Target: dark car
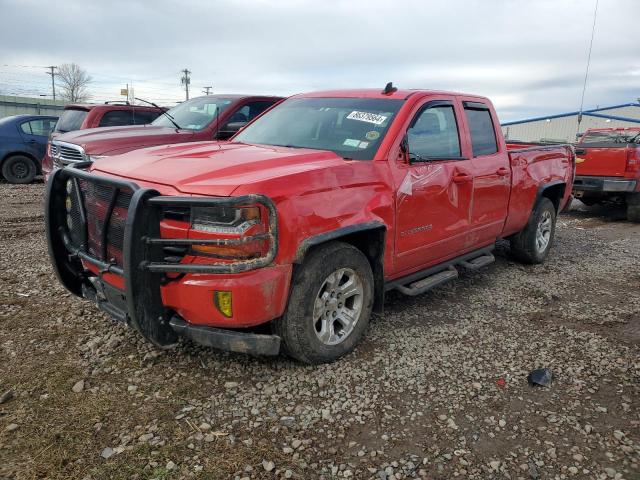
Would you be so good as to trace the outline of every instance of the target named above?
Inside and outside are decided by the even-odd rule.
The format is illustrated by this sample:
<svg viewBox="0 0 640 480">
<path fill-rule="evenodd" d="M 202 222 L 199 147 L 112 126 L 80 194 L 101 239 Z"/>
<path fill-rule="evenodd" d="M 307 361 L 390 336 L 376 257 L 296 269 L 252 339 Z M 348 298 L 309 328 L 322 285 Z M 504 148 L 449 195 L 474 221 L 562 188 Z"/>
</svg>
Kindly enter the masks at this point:
<svg viewBox="0 0 640 480">
<path fill-rule="evenodd" d="M 0 119 L 0 171 L 3 177 L 10 183 L 24 184 L 32 182 L 36 175 L 41 172 L 41 163 L 44 156 L 49 135 L 56 125 L 57 117 L 36 115 L 17 115 Z"/>
</svg>

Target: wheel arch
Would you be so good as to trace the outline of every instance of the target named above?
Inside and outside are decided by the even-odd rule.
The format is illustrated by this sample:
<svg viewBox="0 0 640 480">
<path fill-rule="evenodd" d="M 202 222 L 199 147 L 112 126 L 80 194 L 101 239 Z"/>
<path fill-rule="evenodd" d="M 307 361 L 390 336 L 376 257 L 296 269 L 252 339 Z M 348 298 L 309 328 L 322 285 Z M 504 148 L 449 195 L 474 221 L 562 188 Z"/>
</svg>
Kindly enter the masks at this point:
<svg viewBox="0 0 640 480">
<path fill-rule="evenodd" d="M 533 208 L 537 206 L 541 198 L 547 198 L 555 205 L 556 213 L 560 213 L 560 204 L 565 195 L 567 185 L 565 181 L 558 180 L 556 181 L 550 182 L 540 186 L 538 190 Z"/>
<path fill-rule="evenodd" d="M 305 239 L 297 249 L 294 261 L 294 268 L 293 277 L 302 265 L 307 255 L 316 248 L 333 241 L 338 241 L 350 244 L 362 252 L 370 263 L 374 279 L 374 299 L 373 312 L 382 313 L 383 309 L 385 291 L 384 286 L 384 256 L 386 233 L 386 228 L 384 224 L 378 221 L 373 221 L 340 228 Z"/>
</svg>

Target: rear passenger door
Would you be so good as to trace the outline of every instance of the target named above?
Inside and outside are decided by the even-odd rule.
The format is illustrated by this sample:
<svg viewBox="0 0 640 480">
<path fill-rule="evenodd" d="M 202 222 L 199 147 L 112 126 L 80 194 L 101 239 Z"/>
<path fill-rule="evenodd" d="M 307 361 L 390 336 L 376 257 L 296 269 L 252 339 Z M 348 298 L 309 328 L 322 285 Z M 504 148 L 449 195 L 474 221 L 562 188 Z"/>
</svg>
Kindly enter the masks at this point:
<svg viewBox="0 0 640 480">
<path fill-rule="evenodd" d="M 49 134 L 54 128 L 56 121 L 55 119 L 47 118 L 42 119 L 32 120 L 22 123 L 19 127 L 21 136 L 24 142 L 27 153 L 28 152 L 40 161 L 41 161 L 44 155 Z"/>
<path fill-rule="evenodd" d="M 452 100 L 429 100 L 421 105 L 413 115 L 406 131 L 406 146 L 409 156 L 409 162 L 399 160 L 399 183 L 396 187 L 396 208 L 397 212 L 395 269 L 399 273 L 438 263 L 457 254 L 465 248 L 466 235 L 469 229 L 469 219 L 473 189 L 472 165 L 469 159 L 464 156 L 460 125 L 460 110 Z"/>
<path fill-rule="evenodd" d="M 472 152 L 472 167 L 474 175 L 473 188 L 473 198 L 471 214 L 471 228 L 469 234 L 469 242 L 475 244 L 487 244 L 494 241 L 502 232 L 508 209 L 511 181 L 511 172 L 508 155 L 503 142 L 498 141 L 499 137 L 497 131 L 499 124 L 495 120 L 491 109 L 486 103 L 475 101 L 463 101 L 466 125 L 470 135 Z"/>
</svg>

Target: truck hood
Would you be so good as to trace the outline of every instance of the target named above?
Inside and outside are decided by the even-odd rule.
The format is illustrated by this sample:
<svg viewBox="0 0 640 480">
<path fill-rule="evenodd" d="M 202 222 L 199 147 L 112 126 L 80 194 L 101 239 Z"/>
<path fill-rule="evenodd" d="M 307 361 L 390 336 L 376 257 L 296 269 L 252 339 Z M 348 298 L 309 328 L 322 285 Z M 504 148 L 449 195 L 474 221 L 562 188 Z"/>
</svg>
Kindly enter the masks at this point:
<svg viewBox="0 0 640 480">
<path fill-rule="evenodd" d="M 148 125 L 128 126 L 94 128 L 70 132 L 57 136 L 56 140 L 70 143 L 81 146 L 88 155 L 112 155 L 127 152 L 139 148 L 176 143 L 189 142 L 195 133 L 190 130 L 180 130 L 173 128 Z"/>
<path fill-rule="evenodd" d="M 275 178 L 281 178 L 303 172 L 345 164 L 343 158 L 329 151 L 220 142 L 199 142 L 176 145 L 169 145 L 138 150 L 94 162 L 92 170 L 149 184 L 159 184 L 172 187 L 183 193 L 199 195 L 220 196 L 230 196 L 238 187 Z"/>
</svg>

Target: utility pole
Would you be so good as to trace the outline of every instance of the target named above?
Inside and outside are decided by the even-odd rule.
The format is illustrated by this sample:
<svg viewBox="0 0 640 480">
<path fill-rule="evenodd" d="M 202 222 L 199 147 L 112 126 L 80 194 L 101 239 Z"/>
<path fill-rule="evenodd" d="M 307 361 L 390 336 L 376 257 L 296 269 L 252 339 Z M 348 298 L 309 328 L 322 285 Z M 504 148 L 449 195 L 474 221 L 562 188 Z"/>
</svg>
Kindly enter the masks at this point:
<svg viewBox="0 0 640 480">
<path fill-rule="evenodd" d="M 205 95 L 210 95 L 210 91 L 212 88 L 212 86 L 205 86 L 207 87 L 202 87 L 204 88 L 203 93 L 207 94 Z"/>
<path fill-rule="evenodd" d="M 187 69 L 185 67 L 185 69 L 181 71 L 184 75 L 185 76 L 181 77 L 181 82 L 185 87 L 186 96 L 186 100 L 189 100 L 189 90 L 190 80 L 189 76 L 192 72 Z"/>
<path fill-rule="evenodd" d="M 56 100 L 55 85 L 55 69 L 59 68 L 56 66 L 49 66 L 45 68 L 47 68 L 51 71 L 46 73 L 51 76 L 52 88 L 52 96 L 54 101 Z"/>
</svg>

